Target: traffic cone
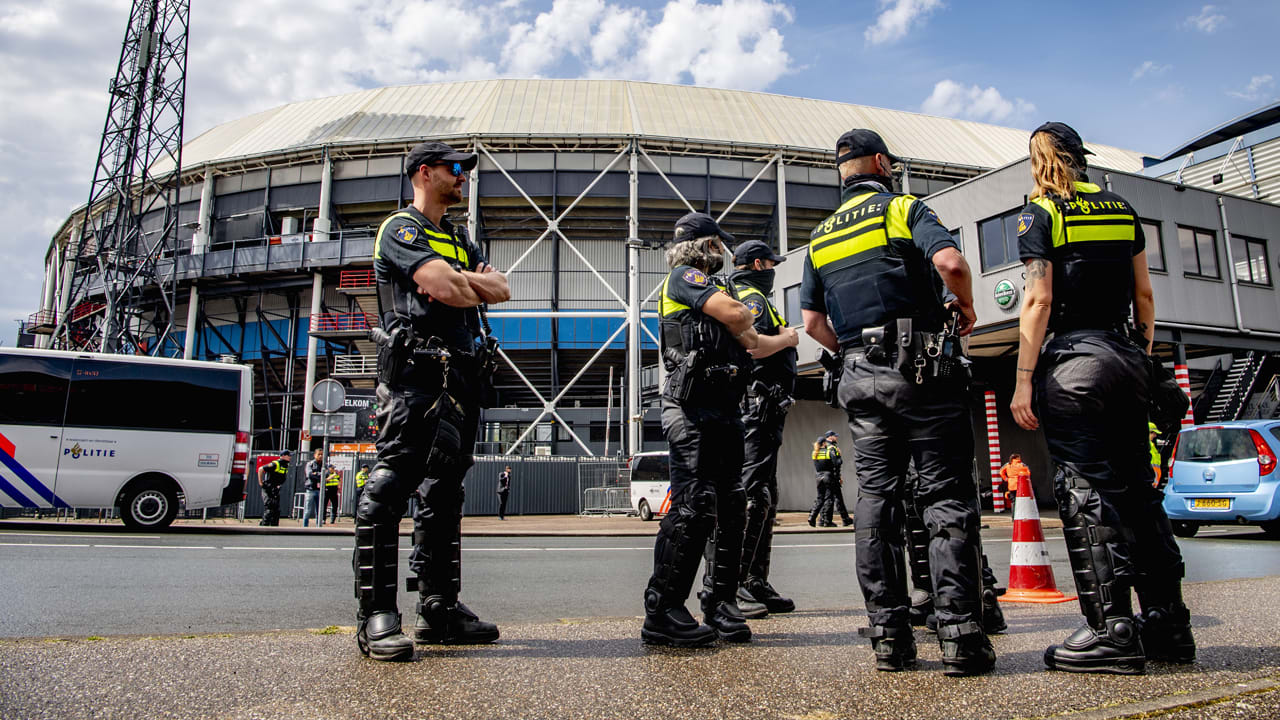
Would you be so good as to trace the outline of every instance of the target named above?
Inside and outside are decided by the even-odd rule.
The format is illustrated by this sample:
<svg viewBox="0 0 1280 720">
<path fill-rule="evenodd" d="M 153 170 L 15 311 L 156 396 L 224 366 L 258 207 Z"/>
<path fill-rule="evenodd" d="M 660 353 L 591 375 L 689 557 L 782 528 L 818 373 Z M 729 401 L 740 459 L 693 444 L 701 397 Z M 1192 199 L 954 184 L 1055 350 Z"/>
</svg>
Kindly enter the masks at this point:
<svg viewBox="0 0 1280 720">
<path fill-rule="evenodd" d="M 1057 589 L 1048 553 L 1045 547 L 1042 527 L 1029 478 L 1025 478 L 1019 483 L 1014 503 L 1013 532 L 1011 547 L 1010 574 L 1007 592 L 999 599 L 1008 602 L 1047 603 L 1061 603 L 1073 600 L 1075 596 L 1066 596 Z"/>
</svg>

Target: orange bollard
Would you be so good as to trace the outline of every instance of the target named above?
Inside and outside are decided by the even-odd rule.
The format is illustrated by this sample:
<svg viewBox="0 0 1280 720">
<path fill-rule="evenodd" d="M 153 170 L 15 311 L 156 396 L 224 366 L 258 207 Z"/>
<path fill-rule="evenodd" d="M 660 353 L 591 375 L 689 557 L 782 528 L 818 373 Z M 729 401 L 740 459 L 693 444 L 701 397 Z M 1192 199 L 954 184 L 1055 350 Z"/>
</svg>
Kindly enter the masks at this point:
<svg viewBox="0 0 1280 720">
<path fill-rule="evenodd" d="M 1074 596 L 1066 596 L 1057 589 L 1045 544 L 1042 527 L 1030 481 L 1020 482 L 1014 502 L 1014 513 L 1009 582 L 1007 591 L 1000 599 L 1006 602 L 1049 603 L 1060 603 L 1075 600 Z"/>
</svg>

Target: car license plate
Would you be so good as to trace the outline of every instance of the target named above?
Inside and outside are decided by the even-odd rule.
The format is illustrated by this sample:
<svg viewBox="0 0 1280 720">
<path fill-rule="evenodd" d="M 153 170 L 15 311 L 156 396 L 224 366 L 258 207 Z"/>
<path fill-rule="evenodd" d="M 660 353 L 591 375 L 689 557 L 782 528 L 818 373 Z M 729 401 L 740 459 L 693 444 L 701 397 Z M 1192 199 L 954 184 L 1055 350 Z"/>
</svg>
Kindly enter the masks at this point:
<svg viewBox="0 0 1280 720">
<path fill-rule="evenodd" d="M 1194 498 L 1192 507 L 1199 509 L 1230 509 L 1230 498 Z"/>
</svg>

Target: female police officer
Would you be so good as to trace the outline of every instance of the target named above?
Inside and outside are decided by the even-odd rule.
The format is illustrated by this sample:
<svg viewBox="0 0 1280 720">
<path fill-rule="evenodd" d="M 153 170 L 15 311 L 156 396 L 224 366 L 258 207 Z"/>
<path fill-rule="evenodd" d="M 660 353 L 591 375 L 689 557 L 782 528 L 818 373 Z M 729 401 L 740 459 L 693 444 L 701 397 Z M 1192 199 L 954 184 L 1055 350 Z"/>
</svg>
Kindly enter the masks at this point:
<svg viewBox="0 0 1280 720">
<path fill-rule="evenodd" d="M 1149 393 L 1147 364 L 1154 331 L 1154 304 L 1142 230 L 1135 211 L 1126 200 L 1088 181 L 1082 141 L 1074 130 L 1062 123 L 1046 123 L 1031 134 L 1030 153 L 1035 189 L 1018 223 L 1020 256 L 1026 268 L 1026 295 L 1021 315 L 1016 387 L 1011 408 L 1016 422 L 1030 431 L 1042 423 L 1056 471 L 1054 486 L 1080 602 L 1087 624 L 1044 654 L 1047 667 L 1072 672 L 1142 673 L 1147 658 L 1183 662 L 1194 660 L 1195 648 L 1180 587 L 1184 566 L 1158 493 L 1152 487 L 1145 427 Z M 1130 587 L 1137 590 L 1143 614 L 1133 618 Z M 1131 340 L 1130 307 L 1142 342 Z M 1047 328 L 1054 336 L 1041 348 Z M 1039 417 L 1033 409 L 1033 387 Z"/>
</svg>

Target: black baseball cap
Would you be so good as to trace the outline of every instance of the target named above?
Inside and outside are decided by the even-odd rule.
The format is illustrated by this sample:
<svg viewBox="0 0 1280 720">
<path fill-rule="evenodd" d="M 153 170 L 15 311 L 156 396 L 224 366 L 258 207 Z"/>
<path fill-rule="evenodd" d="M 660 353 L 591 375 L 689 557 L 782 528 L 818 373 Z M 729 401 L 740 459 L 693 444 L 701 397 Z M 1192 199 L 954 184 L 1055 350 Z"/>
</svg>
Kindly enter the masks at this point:
<svg viewBox="0 0 1280 720">
<path fill-rule="evenodd" d="M 718 236 L 726 243 L 732 244 L 735 240 L 734 236 L 724 231 L 712 217 L 704 213 L 692 212 L 683 216 L 676 222 L 673 237 L 673 242 L 681 242 L 685 240 L 711 236 Z"/>
<path fill-rule="evenodd" d="M 280 456 L 283 457 L 289 457 L 292 455 L 292 451 L 287 449 L 282 451 L 281 450 Z"/>
<path fill-rule="evenodd" d="M 767 259 L 779 263 L 784 262 L 786 258 L 775 253 L 768 244 L 760 240 L 748 240 L 738 246 L 734 254 L 734 265 L 751 265 L 755 259 Z"/>
<path fill-rule="evenodd" d="M 1041 132 L 1049 134 L 1059 141 L 1059 145 L 1065 150 L 1081 157 L 1095 154 L 1084 147 L 1082 139 L 1074 129 L 1064 123 L 1058 122 L 1046 122 L 1032 132 L 1031 136 Z"/>
<path fill-rule="evenodd" d="M 458 152 L 448 145 L 440 142 L 423 142 L 413 147 L 407 154 L 405 160 L 404 169 L 406 176 L 412 176 L 420 166 L 457 162 L 461 164 L 464 171 L 469 171 L 476 166 L 478 159 L 475 153 Z"/>
<path fill-rule="evenodd" d="M 878 133 L 869 129 L 855 128 L 841 135 L 836 143 L 837 165 L 855 158 L 871 156 L 880 153 L 889 157 L 892 163 L 902 162 L 896 155 L 890 153 L 884 141 Z M 840 147 L 850 147 L 846 153 L 840 154 Z"/>
<path fill-rule="evenodd" d="M 837 432 L 833 430 L 829 430 L 826 434 L 823 435 L 824 438 L 831 437 L 838 437 L 838 433 Z"/>
</svg>

